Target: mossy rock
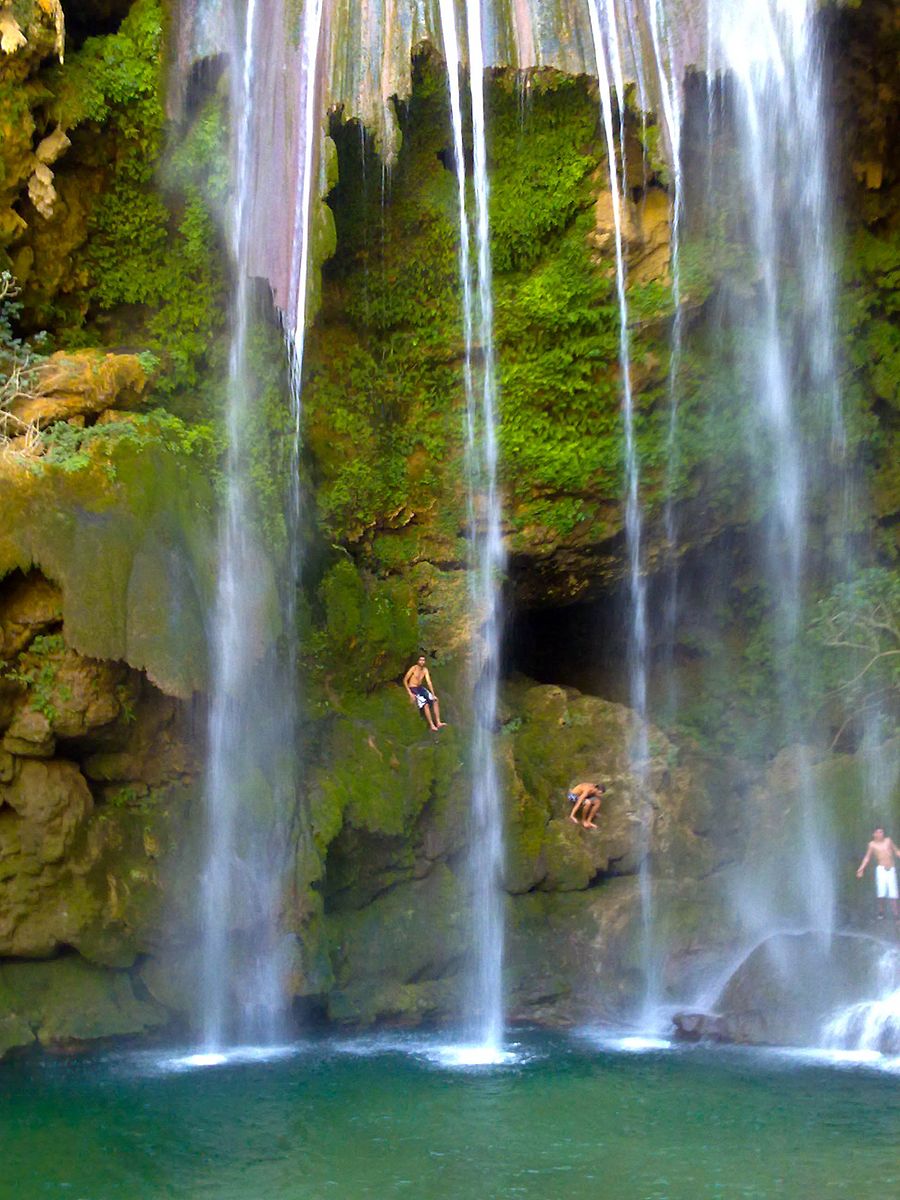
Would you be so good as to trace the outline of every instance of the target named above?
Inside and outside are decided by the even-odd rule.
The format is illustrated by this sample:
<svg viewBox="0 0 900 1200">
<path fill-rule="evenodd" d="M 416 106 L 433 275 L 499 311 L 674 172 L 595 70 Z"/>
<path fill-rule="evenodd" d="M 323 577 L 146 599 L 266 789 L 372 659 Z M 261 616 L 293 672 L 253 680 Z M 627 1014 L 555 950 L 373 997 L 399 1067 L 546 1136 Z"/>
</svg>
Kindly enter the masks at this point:
<svg viewBox="0 0 900 1200">
<path fill-rule="evenodd" d="M 346 1017 L 354 997 L 359 1005 L 367 998 L 356 1019 L 371 1021 L 383 1015 L 398 1015 L 399 1009 L 379 1010 L 379 994 L 416 998 L 416 985 L 426 980 L 434 982 L 454 973 L 466 948 L 466 909 L 461 884 L 447 866 L 438 863 L 425 878 L 396 886 L 362 910 L 335 914 L 325 917 L 336 980 L 335 990 L 328 997 L 328 1006 Z"/>
<path fill-rule="evenodd" d="M 166 1023 L 169 1014 L 151 999 L 138 997 L 128 973 L 93 967 L 75 955 L 46 962 L 0 964 L 0 1006 L 17 1024 L 8 1034 L 18 1039 L 15 1044 L 24 1044 L 24 1026 L 28 1027 L 42 1045 L 52 1047 L 116 1036 L 145 1033 Z"/>
<path fill-rule="evenodd" d="M 204 620 L 214 594 L 216 536 L 213 497 L 208 474 L 196 459 L 171 447 L 150 420 L 134 434 L 98 438 L 59 461 L 8 459 L 0 472 L 0 499 L 6 518 L 0 537 L 0 576 L 37 567 L 60 588 L 67 641 L 72 648 L 92 658 L 119 660 L 145 672 L 163 691 L 185 698 L 206 685 L 206 642 Z"/>
</svg>

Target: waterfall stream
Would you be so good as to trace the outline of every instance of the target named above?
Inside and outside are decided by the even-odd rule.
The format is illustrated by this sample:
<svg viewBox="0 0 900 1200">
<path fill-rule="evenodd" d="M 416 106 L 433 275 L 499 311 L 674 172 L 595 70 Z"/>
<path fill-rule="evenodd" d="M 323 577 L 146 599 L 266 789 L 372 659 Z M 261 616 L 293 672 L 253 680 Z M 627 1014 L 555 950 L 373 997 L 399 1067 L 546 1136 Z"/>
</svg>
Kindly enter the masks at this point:
<svg viewBox="0 0 900 1200">
<path fill-rule="evenodd" d="M 709 0 L 710 56 L 724 70 L 725 105 L 733 123 L 735 176 L 727 182 L 741 198 L 739 219 L 746 231 L 747 270 L 754 283 L 751 293 L 731 296 L 722 317 L 729 333 L 752 326 L 753 334 L 745 338 L 740 365 L 749 402 L 751 502 L 762 514 L 757 542 L 758 568 L 771 612 L 769 651 L 775 670 L 775 696 L 784 745 L 803 741 L 800 689 L 804 669 L 799 650 L 814 554 L 824 554 L 814 543 L 810 512 L 814 498 L 824 496 L 836 476 L 825 455 L 807 453 L 809 442 L 840 422 L 835 345 L 829 182 L 826 159 L 827 123 L 821 104 L 821 52 L 814 23 L 816 5 L 800 0 Z M 804 886 L 791 902 L 809 926 L 828 932 L 834 924 L 833 858 L 827 812 L 817 802 L 806 754 L 798 754 L 801 854 L 804 865 Z M 745 927 L 758 929 L 785 919 L 768 880 L 758 878 L 736 897 Z M 849 564 L 826 551 L 823 569 L 839 579 L 848 573 Z"/>
<path fill-rule="evenodd" d="M 615 0 L 590 0 L 589 11 L 595 54 L 604 135 L 607 152 L 615 252 L 615 280 L 619 314 L 619 363 L 625 443 L 625 524 L 628 590 L 630 605 L 627 660 L 630 704 L 637 717 L 629 751 L 633 769 L 640 791 L 645 787 L 648 754 L 647 725 L 647 628 L 646 591 L 642 560 L 642 538 L 643 516 L 640 495 L 640 472 L 635 433 L 626 255 L 624 236 L 624 214 L 628 199 L 625 141 L 625 89 Z M 658 1000 L 657 962 L 654 935 L 649 824 L 643 827 L 640 875 L 642 922 L 642 961 L 645 979 L 645 993 L 641 1017 L 642 1024 L 653 1024 Z M 614 116 L 618 118 L 618 151 Z"/>
<path fill-rule="evenodd" d="M 305 7 L 298 51 L 287 50 L 290 15 L 281 6 L 249 0 L 242 21 L 236 13 L 231 28 L 232 189 L 228 223 L 234 276 L 226 409 L 226 497 L 220 529 L 218 588 L 211 649 L 212 671 L 206 799 L 205 859 L 201 883 L 202 978 L 198 1001 L 204 1049 L 213 1052 L 235 1041 L 270 1042 L 279 1036 L 287 1004 L 287 976 L 292 964 L 293 941 L 282 929 L 282 907 L 299 784 L 294 751 L 296 712 L 295 601 L 300 559 L 298 474 L 301 373 L 305 330 L 310 218 L 317 150 L 316 78 L 322 18 L 322 0 Z M 290 267 L 280 298 L 288 346 L 294 433 L 287 448 L 266 469 L 277 472 L 284 536 L 263 538 L 263 515 L 253 481 L 259 447 L 254 444 L 255 355 L 254 328 L 258 322 L 253 279 L 262 264 L 287 256 Z M 295 135 L 284 145 L 276 144 L 277 135 L 292 126 Z M 281 230 L 287 214 L 290 236 L 286 246 Z"/>
<path fill-rule="evenodd" d="M 503 1038 L 502 970 L 504 933 L 501 881 L 503 862 L 502 803 L 493 742 L 497 711 L 502 623 L 499 587 L 504 558 L 501 530 L 501 504 L 497 481 L 496 382 L 493 341 L 492 280 L 489 235 L 489 188 L 486 155 L 481 7 L 478 0 L 468 0 L 465 6 L 472 118 L 477 284 L 473 289 L 462 112 L 459 84 L 460 60 L 454 3 L 442 0 L 440 11 L 449 91 L 459 215 L 459 267 L 465 352 L 464 373 L 466 404 L 466 460 L 469 532 L 472 560 L 469 576 L 470 608 L 474 639 L 470 673 L 473 697 L 471 850 L 469 863 L 474 965 L 467 1009 L 470 1038 L 489 1051 L 499 1051 Z"/>
<path fill-rule="evenodd" d="M 698 63 L 679 42 L 679 6 L 664 0 L 588 0 L 584 42 L 592 51 L 608 170 L 621 406 L 628 703 L 633 713 L 628 751 L 639 814 L 642 1000 L 636 1018 L 645 1029 L 658 1024 L 666 953 L 653 866 L 654 829 L 649 794 L 652 672 L 663 676 L 664 720 L 676 730 L 682 715 L 674 658 L 684 616 L 678 567 L 692 543 L 675 495 L 692 432 L 682 417 L 682 368 L 689 355 L 684 254 L 694 228 L 722 210 L 727 237 L 742 259 L 710 302 L 736 395 L 715 395 L 716 412 L 736 430 L 721 465 L 739 479 L 740 522 L 765 616 L 758 639 L 771 674 L 775 735 L 765 754 L 793 747 L 799 805 L 795 852 L 805 865 L 798 883 L 776 862 L 724 883 L 741 937 L 751 945 L 789 924 L 829 934 L 835 926 L 835 842 L 804 743 L 812 724 L 802 716 L 803 638 L 813 597 L 852 575 L 857 561 L 849 545 L 858 501 L 843 462 L 846 448 L 839 383 L 832 219 L 822 53 L 813 0 L 705 0 L 708 171 L 687 168 L 685 65 Z M 228 448 L 216 610 L 213 618 L 206 845 L 201 904 L 203 1042 L 212 1050 L 235 1038 L 276 1037 L 294 948 L 281 931 L 288 830 L 297 815 L 298 769 L 292 754 L 298 686 L 293 634 L 300 563 L 299 449 L 302 379 L 323 106 L 334 99 L 323 80 L 332 22 L 344 20 L 323 0 L 250 0 L 231 23 L 233 183 L 229 230 L 234 272 L 227 402 Z M 494 346 L 485 83 L 497 13 L 488 0 L 438 0 L 439 30 L 447 69 L 456 191 L 465 413 L 472 719 L 469 875 L 472 966 L 465 1006 L 467 1037 L 486 1049 L 500 1051 L 504 1036 L 503 796 L 495 755 L 505 559 L 498 468 L 498 388 Z M 626 144 L 633 77 L 644 135 L 652 111 L 661 132 L 671 207 L 668 276 L 673 304 L 667 370 L 662 504 L 647 499 L 638 435 L 643 429 L 629 266 L 635 196 Z M 268 281 L 286 333 L 293 438 L 283 463 L 284 546 L 263 551 L 248 440 L 254 384 L 251 346 L 258 278 Z M 548 36 L 536 2 L 517 6 L 516 45 L 528 45 L 531 24 L 542 33 L 529 51 L 537 57 Z M 657 541 L 662 540 L 665 600 L 655 614 L 648 598 L 647 571 L 658 570 Z M 370 52 L 386 55 L 391 21 L 360 28 Z M 403 23 L 403 37 L 431 34 L 434 16 L 418 10 Z M 707 678 L 728 662 L 726 629 L 719 627 Z M 717 584 L 727 591 L 732 563 L 714 562 Z"/>
<path fill-rule="evenodd" d="M 823 1046 L 844 1050 L 870 1052 L 895 1056 L 900 1055 L 900 952 L 895 948 L 884 949 L 878 961 L 877 998 L 857 1002 L 837 1011 L 825 1025 L 822 1034 Z"/>
</svg>

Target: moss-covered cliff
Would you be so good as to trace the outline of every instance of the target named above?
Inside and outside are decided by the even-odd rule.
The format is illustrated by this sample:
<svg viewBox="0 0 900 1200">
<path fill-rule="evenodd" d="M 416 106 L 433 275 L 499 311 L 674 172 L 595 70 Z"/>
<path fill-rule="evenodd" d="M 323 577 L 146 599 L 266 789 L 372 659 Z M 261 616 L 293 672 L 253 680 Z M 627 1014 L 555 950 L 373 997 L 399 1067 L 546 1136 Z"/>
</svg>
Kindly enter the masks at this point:
<svg viewBox="0 0 900 1200">
<path fill-rule="evenodd" d="M 0 630 L 0 990 L 0 1047 L 141 1031 L 190 1012 L 207 669 L 215 564 L 229 281 L 220 220 L 228 188 L 226 79 L 217 60 L 193 71 L 178 121 L 165 117 L 167 6 L 153 0 L 118 6 L 101 22 L 82 12 L 63 64 L 58 61 L 57 8 L 48 0 L 15 0 L 23 41 L 0 55 L 0 267 L 18 282 L 0 312 L 0 383 L 24 363 L 24 394 L 0 406 Z M 594 81 L 553 70 L 494 70 L 488 80 L 488 148 L 511 645 L 542 609 L 541 653 L 508 655 L 543 681 L 508 672 L 495 742 L 505 794 L 508 1001 L 515 1017 L 573 1021 L 628 1004 L 642 990 L 640 864 L 651 856 L 657 938 L 669 946 L 665 981 L 671 985 L 742 933 L 722 900 L 735 871 L 776 863 L 799 811 L 797 778 L 805 751 L 774 741 L 765 699 L 773 670 L 757 635 L 768 614 L 744 550 L 760 517 L 742 499 L 741 471 L 767 469 L 749 456 L 724 470 L 722 451 L 741 435 L 744 388 L 716 324 L 717 301 L 748 284 L 724 193 L 714 222 L 683 232 L 681 455 L 667 459 L 671 292 L 668 179 L 652 114 L 625 113 L 630 202 L 624 215 L 651 609 L 661 612 L 666 503 L 677 512 L 695 604 L 678 632 L 675 672 L 684 703 L 673 728 L 658 679 L 651 678 L 650 760 L 640 778 L 627 762 L 636 719 L 624 706 L 625 653 L 615 615 L 625 563 L 618 329 L 606 156 Z M 470 617 L 456 196 L 443 64 L 427 45 L 413 56 L 410 97 L 392 102 L 403 141 L 389 170 L 351 112 L 330 115 L 338 177 L 326 199 L 338 234 L 306 352 L 303 461 L 308 553 L 298 612 L 303 710 L 297 741 L 308 830 L 297 833 L 283 921 L 295 944 L 293 992 L 338 1022 L 452 1017 L 466 981 Z M 855 532 L 871 567 L 893 570 L 898 498 L 895 451 L 900 361 L 895 325 L 900 269 L 895 15 L 889 3 L 830 12 L 845 258 L 841 297 L 852 455 L 871 495 Z M 262 284 L 250 343 L 256 418 L 248 430 L 262 554 L 283 549 L 279 480 L 290 430 L 278 331 Z M 842 845 L 855 846 L 866 831 L 864 765 L 852 729 L 843 743 L 814 748 L 811 769 L 821 793 L 835 797 Z M 451 727 L 433 739 L 396 680 L 423 645 Z M 568 822 L 564 790 L 579 776 L 610 784 L 599 836 Z M 814 712 L 847 664 L 818 668 L 823 644 L 810 632 L 807 705 Z M 702 674 L 711 618 L 730 654 L 718 681 Z M 715 556 L 730 564 L 729 591 L 710 604 L 704 564 Z M 574 630 L 575 601 L 604 662 L 593 671 Z M 863 903 L 845 888 L 841 911 L 856 920 Z M 320 258 L 332 249 L 328 222 L 321 223 Z"/>
</svg>

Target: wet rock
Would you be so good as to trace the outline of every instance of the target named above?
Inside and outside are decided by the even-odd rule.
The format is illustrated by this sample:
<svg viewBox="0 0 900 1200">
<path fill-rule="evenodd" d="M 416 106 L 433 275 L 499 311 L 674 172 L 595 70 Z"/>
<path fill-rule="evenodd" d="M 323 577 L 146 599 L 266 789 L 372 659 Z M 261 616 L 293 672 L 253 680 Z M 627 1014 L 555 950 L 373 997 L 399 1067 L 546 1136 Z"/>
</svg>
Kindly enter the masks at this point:
<svg viewBox="0 0 900 1200">
<path fill-rule="evenodd" d="M 739 1017 L 729 1017 L 719 1013 L 685 1011 L 673 1015 L 674 1035 L 678 1041 L 697 1042 L 703 1041 L 734 1044 L 759 1044 L 764 1041 L 765 1023 L 761 1014 L 744 1013 Z"/>
<path fill-rule="evenodd" d="M 465 952 L 465 905 L 459 881 L 446 866 L 438 864 L 426 878 L 395 887 L 363 909 L 328 916 L 329 938 L 334 950 L 335 987 L 328 997 L 329 1014 L 335 1019 L 366 1024 L 390 1017 L 411 1020 L 436 1013 L 438 996 L 449 991 L 439 985 Z"/>
<path fill-rule="evenodd" d="M 880 994 L 882 985 L 878 966 L 885 947 L 877 939 L 859 935 L 803 933 L 774 935 L 759 945 L 732 976 L 715 1005 L 732 1034 L 729 1040 L 796 1046 L 822 1045 L 827 1021 L 842 1009 Z"/>
<path fill-rule="evenodd" d="M 142 1033 L 165 1024 L 168 1018 L 164 1009 L 154 1001 L 138 997 L 127 972 L 105 970 L 92 966 L 77 956 L 67 956 L 48 962 L 0 964 L 0 1010 L 8 1015 L 0 1026 L 0 1055 L 6 1049 L 27 1044 L 35 1039 L 48 1048 L 62 1048 L 107 1037 Z"/>
</svg>

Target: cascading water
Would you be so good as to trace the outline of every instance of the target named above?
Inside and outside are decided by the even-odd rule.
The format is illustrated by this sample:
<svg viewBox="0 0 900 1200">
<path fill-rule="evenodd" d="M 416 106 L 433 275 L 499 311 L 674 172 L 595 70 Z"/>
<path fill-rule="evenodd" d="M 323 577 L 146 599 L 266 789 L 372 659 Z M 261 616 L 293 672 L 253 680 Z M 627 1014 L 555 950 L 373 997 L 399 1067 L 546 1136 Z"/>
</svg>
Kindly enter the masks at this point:
<svg viewBox="0 0 900 1200">
<path fill-rule="evenodd" d="M 477 299 L 472 277 L 462 113 L 459 84 L 460 58 L 453 0 L 441 0 L 440 12 L 449 90 L 459 214 L 459 262 L 465 354 L 464 369 L 467 443 L 466 457 L 471 555 L 470 608 L 475 628 L 471 670 L 473 696 L 471 849 L 469 865 L 472 912 L 474 965 L 468 1014 L 471 1038 L 487 1052 L 499 1052 L 503 1039 L 503 1001 L 502 976 L 504 925 L 501 880 L 503 865 L 502 805 L 493 744 L 497 715 L 501 630 L 499 579 L 505 563 L 501 531 L 501 504 L 497 481 L 496 382 L 493 339 L 492 282 L 489 237 L 489 189 L 487 169 L 484 102 L 484 65 L 480 2 L 468 0 L 465 7 L 471 95 L 477 261 Z M 480 351 L 476 370 L 475 351 Z"/>
<path fill-rule="evenodd" d="M 249 498 L 241 432 L 247 417 L 246 400 L 248 393 L 247 337 L 250 303 L 250 281 L 244 268 L 249 233 L 248 206 L 254 95 L 253 87 L 256 4 L 250 1 L 244 25 L 235 40 L 232 76 L 233 112 L 242 114 L 236 127 L 234 169 L 235 188 L 231 236 L 232 257 L 237 269 L 233 308 L 226 416 L 228 445 L 226 468 L 227 492 L 220 539 L 219 580 L 213 648 L 209 760 L 206 796 L 207 810 L 206 862 L 202 880 L 203 983 L 201 996 L 204 1044 L 208 1050 L 217 1050 L 232 1033 L 231 1007 L 234 982 L 256 975 L 258 962 L 234 962 L 238 951 L 232 934 L 234 897 L 240 883 L 254 897 L 252 925 L 269 926 L 273 897 L 260 893 L 255 863 L 237 850 L 247 722 L 243 688 L 254 669 L 255 645 L 248 631 L 258 627 L 263 615 L 256 610 L 257 596 L 242 584 L 250 575 L 255 551 L 250 533 Z M 271 993 L 272 979 L 252 983 L 247 979 L 247 993 L 256 992 L 269 1015 L 278 1007 Z"/>
<path fill-rule="evenodd" d="M 888 948 L 882 951 L 878 964 L 877 997 L 849 1005 L 836 1013 L 826 1024 L 822 1032 L 822 1045 L 836 1049 L 900 1055 L 900 949 Z"/>
<path fill-rule="evenodd" d="M 625 443 L 625 521 L 630 609 L 628 628 L 628 671 L 630 702 L 637 719 L 629 750 L 634 772 L 641 789 L 645 781 L 649 748 L 647 736 L 647 626 L 646 591 L 642 562 L 642 513 L 640 497 L 640 474 L 635 431 L 628 301 L 626 292 L 627 272 L 623 227 L 627 193 L 625 149 L 625 89 L 615 0 L 589 0 L 589 11 L 596 63 L 603 128 L 607 151 L 615 251 L 615 277 L 619 316 L 619 358 Z M 645 979 L 645 991 L 641 1024 L 653 1024 L 658 994 L 658 974 L 654 944 L 652 885 L 649 857 L 650 829 L 644 828 L 640 877 L 642 920 L 642 956 Z M 618 136 L 621 170 L 618 164 L 613 104 L 614 97 L 618 119 Z"/>
<path fill-rule="evenodd" d="M 676 566 L 685 547 L 673 496 L 686 454 L 688 430 L 681 427 L 681 366 L 689 336 L 682 311 L 682 239 L 728 195 L 729 238 L 743 253 L 739 284 L 726 284 L 717 305 L 724 357 L 731 354 L 738 405 L 721 409 L 739 432 L 727 452 L 727 469 L 739 477 L 753 568 L 767 595 L 768 654 L 775 680 L 772 753 L 809 734 L 800 716 L 801 641 L 814 571 L 819 589 L 853 574 L 848 534 L 852 505 L 831 504 L 827 536 L 821 498 L 842 493 L 841 456 L 845 448 L 835 347 L 832 244 L 821 60 L 812 0 L 707 0 L 709 193 L 685 174 L 683 64 L 698 62 L 681 44 L 676 9 L 661 0 L 587 0 L 610 182 L 624 441 L 624 497 L 629 620 L 627 665 L 631 708 L 636 716 L 630 756 L 639 791 L 647 773 L 649 644 L 663 642 L 669 682 L 674 681 L 673 646 L 681 617 Z M 269 813 L 290 810 L 296 789 L 290 772 L 268 771 L 289 745 L 294 706 L 291 662 L 264 651 L 261 630 L 277 600 L 283 625 L 290 629 L 297 554 L 296 440 L 289 475 L 287 565 L 264 596 L 247 449 L 241 445 L 252 382 L 248 359 L 252 275 L 269 279 L 288 334 L 295 434 L 299 427 L 311 208 L 315 191 L 318 46 L 329 39 L 326 0 L 304 3 L 295 47 L 289 51 L 279 0 L 248 0 L 232 78 L 235 146 L 233 238 L 235 277 L 228 422 L 230 446 L 214 651 L 207 871 L 204 876 L 204 967 L 205 1041 L 219 1045 L 242 1022 L 228 1019 L 231 992 L 245 993 L 259 1011 L 279 1011 L 284 964 L 278 938 L 280 816 L 250 827 L 245 796 L 262 779 Z M 473 626 L 472 848 L 474 969 L 468 1009 L 475 1042 L 501 1045 L 503 937 L 501 803 L 494 752 L 501 615 L 498 580 L 504 566 L 497 471 L 496 392 L 492 320 L 481 3 L 466 0 L 464 11 L 471 85 L 473 172 L 467 181 L 456 5 L 440 0 L 439 11 L 448 71 L 459 218 Z M 628 286 L 629 192 L 625 147 L 626 57 L 630 55 L 641 108 L 656 106 L 671 169 L 672 217 L 669 267 L 673 298 L 663 521 L 670 585 L 661 630 L 649 628 L 645 557 L 650 562 L 636 431 Z M 805 863 L 801 888 L 783 886 L 783 863 L 729 885 L 745 937 L 752 942 L 785 925 L 830 929 L 833 923 L 831 837 L 803 754 L 795 755 L 803 813 L 795 853 Z M 641 1024 L 651 1025 L 659 1003 L 662 950 L 656 928 L 647 825 L 641 872 L 645 993 Z M 373 4 L 364 31 L 386 64 L 395 5 L 380 28 Z M 433 32 L 425 5 L 400 38 Z M 528 20 L 540 34 L 530 48 L 538 57 L 547 37 L 535 4 Z M 288 216 L 274 210 L 264 193 L 279 196 Z M 669 715 L 677 725 L 679 699 L 672 691 Z M 467 210 L 467 183 L 473 183 L 474 209 Z M 713 161 L 712 144 L 729 147 Z M 811 444 L 832 454 L 806 454 Z"/>
<path fill-rule="evenodd" d="M 316 69 L 322 14 L 321 0 L 305 8 L 296 71 L 289 74 L 282 60 L 290 20 L 279 4 L 249 0 L 241 20 L 235 14 L 231 44 L 231 107 L 234 150 L 230 234 L 234 281 L 226 413 L 226 495 L 220 533 L 218 589 L 211 649 L 211 697 L 206 804 L 206 838 L 201 900 L 202 974 L 199 1002 L 204 1048 L 213 1052 L 236 1040 L 273 1041 L 283 1020 L 293 943 L 282 931 L 281 912 L 290 843 L 289 832 L 297 802 L 297 770 L 294 758 L 296 687 L 293 635 L 299 551 L 298 439 L 310 215 L 315 167 Z M 253 440 L 254 355 L 259 353 L 253 278 L 265 264 L 286 256 L 290 271 L 276 290 L 287 328 L 294 434 L 280 462 L 266 464 L 278 476 L 284 534 L 263 546 L 260 505 L 251 480 L 262 448 Z M 294 175 L 283 187 L 292 157 L 273 141 L 290 111 L 296 120 Z M 294 198 L 288 245 L 278 237 L 272 207 L 286 196 Z M 279 628 L 285 645 L 275 645 Z"/>
<path fill-rule="evenodd" d="M 682 85 L 683 77 L 665 6 L 660 0 L 648 0 L 648 18 L 659 110 L 671 173 L 670 270 L 673 310 L 668 378 L 668 400 L 669 412 L 666 445 L 666 501 L 664 511 L 664 532 L 668 554 L 666 592 L 662 617 L 663 668 L 667 673 L 666 709 L 670 718 L 675 712 L 677 701 L 673 655 L 674 639 L 678 621 L 678 525 L 674 502 L 679 466 L 678 418 L 679 414 L 679 377 L 683 347 L 684 325 L 681 278 L 681 236 L 683 200 L 682 155 Z"/>
<path fill-rule="evenodd" d="M 774 702 L 783 744 L 799 743 L 804 736 L 799 691 L 803 669 L 798 650 L 812 566 L 811 505 L 826 494 L 834 475 L 825 455 L 807 455 L 807 439 L 840 429 L 833 310 L 833 255 L 829 225 L 829 184 L 825 154 L 827 124 L 821 102 L 821 53 L 814 22 L 816 5 L 801 0 L 709 0 L 710 57 L 724 71 L 725 103 L 733 131 L 735 178 L 730 182 L 740 210 L 735 220 L 743 231 L 753 294 L 732 295 L 726 303 L 723 325 L 742 339 L 737 366 L 745 382 L 749 413 L 750 472 L 756 492 L 751 502 L 762 514 L 758 536 L 759 569 L 770 607 L 770 653 L 776 679 Z M 833 867 L 826 813 L 817 805 L 807 757 L 796 755 L 802 810 L 799 833 L 804 885 L 791 901 L 811 927 L 830 931 L 834 920 Z M 772 881 L 759 880 L 738 897 L 743 923 L 751 930 L 785 919 L 772 905 Z M 834 560 L 818 569 L 845 573 L 848 563 Z"/>
</svg>

